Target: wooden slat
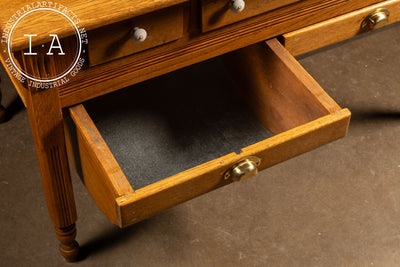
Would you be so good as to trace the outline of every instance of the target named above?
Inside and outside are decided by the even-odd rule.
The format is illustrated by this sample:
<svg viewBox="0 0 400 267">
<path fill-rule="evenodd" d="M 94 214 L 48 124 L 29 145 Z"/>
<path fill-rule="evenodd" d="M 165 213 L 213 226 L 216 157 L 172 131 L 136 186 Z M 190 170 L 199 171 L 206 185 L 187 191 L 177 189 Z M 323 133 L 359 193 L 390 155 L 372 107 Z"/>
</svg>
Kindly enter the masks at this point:
<svg viewBox="0 0 400 267">
<path fill-rule="evenodd" d="M 322 47 L 342 41 L 358 35 L 358 34 L 366 32 L 365 29 L 361 29 L 362 22 L 369 13 L 379 8 L 387 8 L 390 12 L 388 25 L 400 21 L 400 0 L 390 0 L 344 15 L 298 30 L 282 35 L 283 44 L 290 53 L 295 56 L 303 54 L 317 49 Z"/>
</svg>

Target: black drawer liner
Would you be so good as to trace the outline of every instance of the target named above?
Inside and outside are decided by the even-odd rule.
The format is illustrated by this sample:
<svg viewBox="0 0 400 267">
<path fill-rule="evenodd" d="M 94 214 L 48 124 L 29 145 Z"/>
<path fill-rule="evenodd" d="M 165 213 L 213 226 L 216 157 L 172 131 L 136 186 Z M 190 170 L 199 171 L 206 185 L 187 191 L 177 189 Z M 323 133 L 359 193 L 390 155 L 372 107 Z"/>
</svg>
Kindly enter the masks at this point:
<svg viewBox="0 0 400 267">
<path fill-rule="evenodd" d="M 270 132 L 257 120 L 236 91 L 230 77 L 219 58 L 215 58 L 159 77 L 127 88 L 90 101 L 84 105 L 133 188 L 137 189 L 232 152 L 239 153 L 241 148 L 248 146 L 272 136 Z"/>
</svg>

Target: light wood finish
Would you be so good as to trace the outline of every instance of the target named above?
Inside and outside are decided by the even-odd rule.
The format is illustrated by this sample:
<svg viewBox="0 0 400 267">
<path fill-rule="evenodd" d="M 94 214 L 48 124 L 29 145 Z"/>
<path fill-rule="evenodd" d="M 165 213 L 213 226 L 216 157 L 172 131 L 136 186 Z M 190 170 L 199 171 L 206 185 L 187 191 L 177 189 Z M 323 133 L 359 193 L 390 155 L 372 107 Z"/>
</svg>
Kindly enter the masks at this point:
<svg viewBox="0 0 400 267">
<path fill-rule="evenodd" d="M 387 8 L 390 13 L 388 25 L 400 21 L 400 0 L 390 0 L 359 10 L 304 28 L 282 35 L 282 41 L 291 54 L 295 56 L 303 54 L 331 44 L 333 44 L 350 38 L 367 31 L 367 29 L 362 29 L 361 26 L 363 20 L 373 11 L 379 8 Z"/>
<path fill-rule="evenodd" d="M 151 49 L 104 64 L 98 65 L 82 71 L 64 87 L 59 88 L 62 107 L 68 107 L 87 100 L 166 73 L 249 45 L 315 23 L 361 8 L 380 1 L 374 0 L 356 0 L 348 1 L 326 0 L 308 0 L 284 7 L 260 16 L 246 20 L 224 28 L 200 35 L 194 33 L 188 34 L 178 40 L 155 49 Z"/>
<path fill-rule="evenodd" d="M 182 37 L 184 28 L 183 21 L 183 6 L 179 5 L 164 9 L 121 22 L 99 28 L 88 32 L 88 38 L 90 41 L 88 45 L 89 49 L 89 59 L 90 65 L 96 65 L 157 46 L 176 40 Z M 134 27 L 144 28 L 147 32 L 147 36 L 146 40 L 140 43 L 136 43 L 131 39 L 132 31 Z"/>
<path fill-rule="evenodd" d="M 27 108 L 33 136 L 35 142 L 42 179 L 50 217 L 55 225 L 57 237 L 61 240 L 60 251 L 67 261 L 73 261 L 77 258 L 79 247 L 75 239 L 76 232 L 75 227 L 75 223 L 77 217 L 68 161 L 64 135 L 63 120 L 57 88 L 54 88 L 41 91 L 28 86 L 27 95 Z M 43 60 L 43 58 L 36 58 L 28 57 L 24 59 L 24 68 L 39 77 L 46 78 L 52 75 L 56 72 L 56 67 L 53 60 Z"/>
<path fill-rule="evenodd" d="M 47 3 L 52 2 L 52 7 L 62 12 L 66 12 L 74 22 L 79 18 L 79 24 L 87 30 L 94 29 L 106 25 L 132 18 L 187 1 L 188 0 L 98 0 L 92 1 L 70 0 L 60 5 L 54 5 L 55 1 L 46 1 Z M 57 32 L 60 37 L 66 37 L 74 34 L 74 29 L 63 20 L 57 20 L 53 23 L 49 23 L 46 19 L 51 17 L 51 13 L 47 14 L 42 14 L 39 18 L 36 16 L 26 19 L 20 31 L 27 33 L 37 32 L 38 35 L 32 42 L 33 45 L 38 45 L 49 42 L 53 39 L 48 35 L 49 31 Z M 23 10 L 29 10 L 26 6 L 33 4 L 36 8 L 40 3 L 40 7 L 49 7 L 42 4 L 43 1 L 17 0 L 2 0 L 2 7 L 0 10 L 0 24 L 3 29 L 11 17 L 18 11 L 22 14 Z M 13 48 L 16 50 L 29 47 L 27 38 L 22 35 L 13 40 Z M 49 29 L 38 32 L 37 31 L 38 28 Z"/>
<path fill-rule="evenodd" d="M 243 11 L 239 13 L 234 13 L 231 11 L 230 2 L 232 0 L 201 0 L 202 27 L 202 31 L 207 31 L 219 28 L 241 20 L 255 16 L 284 6 L 290 4 L 300 1 L 301 0 L 245 0 L 245 7 Z"/>
<path fill-rule="evenodd" d="M 344 136 L 349 122 L 350 112 L 345 109 L 334 114 L 322 117 L 322 118 L 288 131 L 249 147 L 244 148 L 240 155 L 233 153 L 198 166 L 186 171 L 170 177 L 146 187 L 136 190 L 134 194 L 123 196 L 117 199 L 118 214 L 122 227 L 128 226 L 153 215 L 158 212 L 225 185 L 231 182 L 231 180 L 224 180 L 222 177 L 225 171 L 234 163 L 248 156 L 256 156 L 262 158 L 262 162 L 258 169 L 261 170 L 300 154 L 306 152 L 326 143 Z"/>
<path fill-rule="evenodd" d="M 197 1 L 190 1 L 190 26 L 185 28 L 184 38 L 174 42 L 111 62 L 83 70 L 65 86 L 59 89 L 62 107 L 68 107 L 84 101 L 166 73 L 264 40 L 269 38 L 305 27 L 351 11 L 359 9 L 375 3 L 382 2 L 381 0 L 353 0 L 349 1 L 329 0 L 313 0 L 301 1 L 244 21 L 202 35 L 197 31 L 196 24 L 200 19 L 197 15 Z M 120 21 L 148 12 L 185 2 L 181 0 L 173 0 L 143 1 L 130 11 L 129 7 L 133 1 L 112 1 L 96 0 L 86 4 L 81 1 L 74 0 L 69 2 L 68 8 L 74 11 L 78 16 L 86 18 L 81 24 L 88 30 L 111 24 Z M 18 7 L 32 2 L 25 0 L 19 0 L 15 1 L 7 0 L 4 4 L 5 8 L 0 10 L 0 25 L 3 30 L 7 22 Z M 19 82 L 12 79 L 21 98 L 25 100 L 23 87 Z M 4 53 L 0 53 L 2 64 L 6 66 Z M 108 21 L 104 18 L 106 12 L 111 14 Z M 29 39 L 25 38 L 25 43 L 20 47 L 26 47 Z M 115 10 L 124 7 L 128 10 Z M 114 16 L 115 12 L 121 16 Z M 5 45 L 1 43 L 3 51 Z M 68 28 L 63 31 L 68 33 Z M 10 78 L 12 76 L 7 69 Z M 99 7 L 104 6 L 107 10 Z M 40 38 L 34 40 L 42 41 Z"/>
<path fill-rule="evenodd" d="M 84 108 L 80 105 L 70 108 L 70 116 L 74 122 L 66 123 L 66 133 L 67 147 L 71 160 L 76 168 L 83 182 L 94 200 L 103 213 L 115 224 L 119 224 L 116 214 L 115 199 L 126 194 L 132 194 L 133 190 L 119 166 L 97 129 Z"/>
<path fill-rule="evenodd" d="M 243 97 L 247 102 L 261 122 L 272 132 L 276 134 L 280 133 L 321 117 L 340 110 L 339 106 L 328 96 L 318 84 L 302 67 L 293 57 L 275 38 L 266 42 L 267 46 L 263 43 L 256 44 L 230 53 L 224 56 L 224 60 Z M 264 88 L 268 86 L 268 91 Z"/>
<path fill-rule="evenodd" d="M 175 175 L 140 189 L 133 191 L 133 186 L 121 181 L 125 179 L 103 140 L 88 116 L 83 106 L 79 105 L 70 109 L 72 118 L 77 126 L 76 130 L 78 143 L 68 153 L 75 163 L 79 159 L 76 151 L 86 151 L 79 156 L 83 164 L 76 163 L 82 169 L 83 176 L 99 166 L 83 163 L 83 156 L 87 162 L 107 162 L 107 166 L 101 168 L 114 171 L 118 168 L 117 177 L 108 170 L 108 182 L 103 175 L 99 178 L 92 177 L 93 183 L 87 184 L 89 192 L 96 191 L 100 188 L 107 187 L 109 191 L 120 192 L 128 192 L 117 197 L 115 193 L 108 196 L 98 197 L 96 203 L 100 206 L 106 207 L 105 201 L 109 201 L 109 205 L 115 205 L 114 214 L 108 216 L 117 219 L 117 223 L 121 228 L 137 222 L 165 209 L 224 185 L 229 184 L 232 180 L 225 180 L 222 175 L 232 164 L 248 156 L 256 156 L 262 159 L 259 170 L 263 169 L 341 137 L 346 134 L 350 116 L 350 112 L 346 109 L 341 109 L 305 71 L 287 51 L 275 39 L 266 43 L 239 51 L 240 57 L 235 54 L 227 55 L 227 61 L 232 60 L 238 68 L 242 67 L 256 74 L 248 79 L 257 78 L 254 82 L 246 83 L 246 94 L 251 95 L 250 99 L 256 98 L 257 102 L 248 101 L 259 113 L 262 124 L 279 134 L 273 137 L 242 149 L 240 154 L 232 153 Z M 247 55 L 258 55 L 261 61 L 250 66 Z M 287 115 L 287 120 L 275 114 Z M 263 67 L 275 68 L 271 71 Z M 94 151 L 89 153 L 85 149 L 90 149 Z M 280 74 L 287 79 L 279 78 Z M 273 63 L 265 65 L 265 61 Z M 84 182 L 89 177 L 83 177 Z M 96 152 L 100 148 L 102 153 Z"/>
</svg>

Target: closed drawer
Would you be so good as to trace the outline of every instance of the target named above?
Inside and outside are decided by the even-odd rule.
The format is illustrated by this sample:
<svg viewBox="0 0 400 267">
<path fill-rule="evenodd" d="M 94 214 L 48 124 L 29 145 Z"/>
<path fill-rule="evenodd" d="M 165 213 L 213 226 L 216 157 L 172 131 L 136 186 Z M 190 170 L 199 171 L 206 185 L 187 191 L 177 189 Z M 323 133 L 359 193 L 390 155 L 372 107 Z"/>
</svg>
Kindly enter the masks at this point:
<svg viewBox="0 0 400 267">
<path fill-rule="evenodd" d="M 148 49 L 179 39 L 183 36 L 183 20 L 184 4 L 177 5 L 146 14 L 127 20 L 99 28 L 88 32 L 89 65 L 96 65 L 139 52 Z"/>
<path fill-rule="evenodd" d="M 362 33 L 368 32 L 396 22 L 400 21 L 400 0 L 391 0 L 389 1 L 384 1 L 378 4 L 374 5 L 328 20 L 322 22 L 293 32 L 287 33 L 282 36 L 282 41 L 287 50 L 294 56 L 300 55 L 328 45 L 336 43 L 350 38 Z"/>
<path fill-rule="evenodd" d="M 346 135 L 351 113 L 346 109 L 341 109 L 322 89 L 276 39 L 245 48 L 224 56 L 224 62 L 235 81 L 236 87 L 227 72 L 217 64 L 207 62 L 172 73 L 87 103 L 70 108 L 70 118 L 66 118 L 66 136 L 68 153 L 89 192 L 103 213 L 113 222 L 122 227 L 135 223 L 163 210 L 227 184 L 253 174 L 256 169 L 261 170 L 305 152 Z M 206 69 L 197 76 L 199 66 Z M 158 89 L 154 87 L 154 83 L 159 85 Z M 240 172 L 248 174 L 242 177 Z"/>
<path fill-rule="evenodd" d="M 267 12 L 292 3 L 298 2 L 301 0 L 236 0 L 236 2 L 231 0 L 201 0 L 201 7 L 202 30 L 207 31 L 219 28 L 242 20 L 248 18 Z M 235 7 L 243 7 L 242 9 L 235 11 Z"/>
</svg>

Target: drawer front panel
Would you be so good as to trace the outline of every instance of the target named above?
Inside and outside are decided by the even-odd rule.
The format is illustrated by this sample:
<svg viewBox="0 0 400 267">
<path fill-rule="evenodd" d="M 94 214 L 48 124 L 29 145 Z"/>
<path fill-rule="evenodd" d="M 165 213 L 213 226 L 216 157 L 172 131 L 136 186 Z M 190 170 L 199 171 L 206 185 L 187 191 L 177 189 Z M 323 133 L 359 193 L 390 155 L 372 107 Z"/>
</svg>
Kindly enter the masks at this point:
<svg viewBox="0 0 400 267">
<path fill-rule="evenodd" d="M 202 30 L 207 31 L 219 28 L 241 20 L 255 16 L 284 6 L 293 3 L 301 1 L 299 0 L 244 0 L 244 7 L 242 11 L 238 13 L 235 13 L 231 10 L 233 7 L 231 0 L 202 0 L 201 4 L 202 20 Z"/>
<path fill-rule="evenodd" d="M 261 158 L 261 165 L 257 168 L 260 171 L 274 165 L 306 152 L 332 141 L 342 137 L 346 134 L 349 122 L 350 112 L 345 109 L 332 116 L 325 117 L 264 141 L 256 144 L 250 147 L 246 147 L 240 155 L 233 153 L 209 162 L 161 181 L 151 186 L 136 190 L 134 194 L 122 196 L 117 199 L 118 210 L 117 212 L 120 219 L 120 227 L 125 227 L 140 221 L 166 209 L 218 188 L 226 185 L 232 182 L 230 179 L 226 180 L 223 177 L 224 173 L 235 163 L 244 158 L 251 155 Z"/>
<path fill-rule="evenodd" d="M 128 20 L 110 25 L 97 29 L 88 32 L 89 62 L 91 66 L 103 63 L 129 55 L 148 49 L 179 39 L 183 36 L 183 17 L 184 7 L 181 5 L 177 5 Z M 146 31 L 147 35 L 144 40 L 140 42 L 133 37 L 135 28 Z"/>
<path fill-rule="evenodd" d="M 258 119 L 274 136 L 245 147 L 238 153 L 233 153 L 220 157 L 133 191 L 134 185 L 128 182 L 107 146 L 82 105 L 70 108 L 71 117 L 77 127 L 68 127 L 67 139 L 77 135 L 78 144 L 74 146 L 72 141 L 68 141 L 68 152 L 73 162 L 79 169 L 86 186 L 97 204 L 113 222 L 122 227 L 135 223 L 163 210 L 232 182 L 234 177 L 225 175 L 232 165 L 248 157 L 257 157 L 262 160 L 257 166 L 259 171 L 346 135 L 351 113 L 346 109 L 341 109 L 275 38 L 264 43 L 254 45 L 225 55 L 224 60 L 244 98 Z M 93 153 L 84 152 L 92 147 Z M 111 194 L 107 198 L 101 194 Z"/>
<path fill-rule="evenodd" d="M 286 48 L 292 55 L 296 56 L 315 50 L 319 48 L 345 40 L 355 36 L 359 34 L 374 30 L 374 26 L 363 23 L 369 15 L 373 12 L 383 8 L 387 9 L 389 13 L 387 25 L 400 21 L 400 0 L 390 0 L 344 15 L 289 33 L 283 35 L 282 40 Z"/>
</svg>

